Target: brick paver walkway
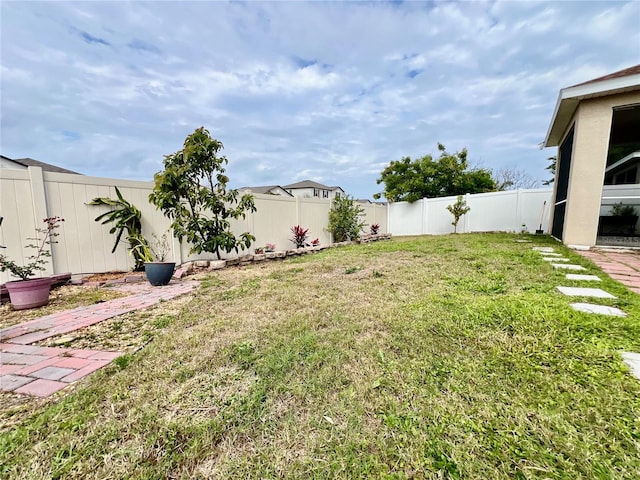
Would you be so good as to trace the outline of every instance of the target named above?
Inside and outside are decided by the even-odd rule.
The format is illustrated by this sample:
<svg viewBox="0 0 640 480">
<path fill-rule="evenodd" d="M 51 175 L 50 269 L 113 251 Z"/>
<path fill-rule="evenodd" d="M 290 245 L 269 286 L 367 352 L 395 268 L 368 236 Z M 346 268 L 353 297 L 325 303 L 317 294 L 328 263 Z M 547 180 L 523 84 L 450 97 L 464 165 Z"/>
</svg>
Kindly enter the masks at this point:
<svg viewBox="0 0 640 480">
<path fill-rule="evenodd" d="M 597 248 L 586 251 L 577 251 L 578 253 L 594 262 L 606 273 L 612 278 L 627 286 L 631 290 L 640 294 L 640 251 L 623 251 L 612 249 Z"/>
<path fill-rule="evenodd" d="M 44 347 L 30 345 L 41 340 L 87 327 L 118 315 L 145 308 L 164 300 L 168 300 L 193 290 L 199 282 L 186 281 L 161 287 L 153 287 L 148 284 L 126 284 L 118 288 L 125 289 L 133 295 L 49 315 L 0 330 L 0 390 L 46 397 L 109 363 L 123 353 L 91 350 Z"/>
</svg>

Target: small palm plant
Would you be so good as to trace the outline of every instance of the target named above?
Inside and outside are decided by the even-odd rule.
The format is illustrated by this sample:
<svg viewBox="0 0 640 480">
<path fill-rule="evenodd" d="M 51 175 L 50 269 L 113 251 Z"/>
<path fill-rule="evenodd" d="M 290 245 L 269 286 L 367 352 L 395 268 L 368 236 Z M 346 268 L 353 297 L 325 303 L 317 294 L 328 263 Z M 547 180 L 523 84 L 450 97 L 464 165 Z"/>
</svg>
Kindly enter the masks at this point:
<svg viewBox="0 0 640 480">
<path fill-rule="evenodd" d="M 152 261 L 152 255 L 147 241 L 142 233 L 141 214 L 140 210 L 132 204 L 125 200 L 118 188 L 114 186 L 117 197 L 116 199 L 105 197 L 96 197 L 88 205 L 103 205 L 115 208 L 96 217 L 95 221 L 103 220 L 102 224 L 113 222 L 114 226 L 110 229 L 109 233 L 117 235 L 111 252 L 114 253 L 121 239 L 126 230 L 126 239 L 129 243 L 130 247 L 130 251 L 134 258 L 135 262 L 135 270 L 139 271 L 144 269 L 144 263 Z"/>
</svg>

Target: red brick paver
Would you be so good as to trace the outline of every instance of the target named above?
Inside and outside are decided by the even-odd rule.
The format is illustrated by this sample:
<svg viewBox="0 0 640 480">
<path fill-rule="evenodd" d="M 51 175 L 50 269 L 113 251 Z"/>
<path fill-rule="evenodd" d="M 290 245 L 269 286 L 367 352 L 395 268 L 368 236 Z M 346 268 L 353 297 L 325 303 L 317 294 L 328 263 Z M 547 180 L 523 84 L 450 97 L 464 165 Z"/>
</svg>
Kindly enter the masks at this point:
<svg viewBox="0 0 640 480">
<path fill-rule="evenodd" d="M 640 251 L 632 250 L 626 250 L 622 251 L 618 250 L 601 248 L 595 248 L 588 251 L 577 251 L 583 256 L 594 262 L 598 266 L 613 279 L 618 281 L 623 284 L 636 293 L 640 294 Z"/>
<path fill-rule="evenodd" d="M 68 383 L 64 383 L 59 381 L 43 379 L 39 379 L 32 381 L 14 391 L 14 392 L 41 397 L 46 397 L 60 390 L 68 385 Z"/>
<path fill-rule="evenodd" d="M 117 287 L 133 294 L 129 296 L 49 315 L 0 330 L 0 390 L 42 397 L 48 396 L 110 363 L 123 353 L 93 350 L 46 347 L 40 347 L 32 344 L 41 340 L 87 327 L 118 315 L 145 308 L 165 300 L 171 299 L 195 289 L 199 283 L 191 281 L 179 283 L 175 282 L 163 287 L 152 287 L 147 284 L 124 284 Z"/>
</svg>

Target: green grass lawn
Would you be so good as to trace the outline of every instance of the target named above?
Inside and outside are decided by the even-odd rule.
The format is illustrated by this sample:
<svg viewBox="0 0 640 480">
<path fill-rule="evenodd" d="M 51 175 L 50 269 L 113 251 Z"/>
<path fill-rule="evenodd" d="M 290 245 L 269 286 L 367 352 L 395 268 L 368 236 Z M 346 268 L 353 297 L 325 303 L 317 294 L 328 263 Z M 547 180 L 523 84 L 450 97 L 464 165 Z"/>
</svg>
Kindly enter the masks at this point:
<svg viewBox="0 0 640 480">
<path fill-rule="evenodd" d="M 0 478 L 450 478 L 491 479 L 534 478 L 640 478 L 640 382 L 631 376 L 621 361 L 620 351 L 640 351 L 640 297 L 604 275 L 591 263 L 547 237 L 530 237 L 539 245 L 547 245 L 604 278 L 599 286 L 619 298 L 595 302 L 620 307 L 630 315 L 624 319 L 574 312 L 568 304 L 582 299 L 568 298 L 554 290 L 557 285 L 577 286 L 530 249 L 532 244 L 516 243 L 514 234 L 467 234 L 454 236 L 410 238 L 328 250 L 318 254 L 215 272 L 205 279 L 200 290 L 162 334 L 140 352 L 125 357 L 87 379 L 52 405 L 44 406 L 0 436 Z"/>
</svg>

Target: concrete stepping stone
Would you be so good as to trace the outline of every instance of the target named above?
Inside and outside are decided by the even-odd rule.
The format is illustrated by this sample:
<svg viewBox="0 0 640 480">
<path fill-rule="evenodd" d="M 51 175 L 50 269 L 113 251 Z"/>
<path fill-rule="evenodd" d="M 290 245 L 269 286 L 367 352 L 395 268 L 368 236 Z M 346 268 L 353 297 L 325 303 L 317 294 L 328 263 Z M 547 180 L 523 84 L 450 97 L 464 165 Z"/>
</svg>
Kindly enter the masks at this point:
<svg viewBox="0 0 640 480">
<path fill-rule="evenodd" d="M 557 286 L 557 290 L 558 290 L 565 295 L 570 296 L 581 296 L 599 298 L 608 298 L 613 299 L 618 298 L 613 295 L 601 289 L 597 288 L 575 287 Z"/>
<path fill-rule="evenodd" d="M 615 307 L 611 307 L 607 306 L 584 303 L 573 303 L 569 305 L 575 310 L 587 313 L 592 313 L 604 315 L 625 317 L 628 315 L 621 310 Z"/>
<path fill-rule="evenodd" d="M 594 275 L 580 274 L 566 274 L 566 278 L 569 280 L 586 281 L 601 281 L 601 280 L 598 276 Z"/>
<path fill-rule="evenodd" d="M 541 258 L 545 261 L 554 262 L 567 262 L 571 261 L 567 258 L 561 257 L 543 257 Z"/>
<path fill-rule="evenodd" d="M 561 269 L 579 271 L 585 270 L 587 269 L 579 265 L 569 264 L 555 263 L 550 264 L 556 269 Z"/>
<path fill-rule="evenodd" d="M 532 243 L 532 241 L 530 240 L 526 240 L 519 239 L 515 240 L 515 242 L 520 243 Z"/>
<path fill-rule="evenodd" d="M 562 257 L 562 254 L 550 252 L 539 252 L 546 257 Z"/>
<path fill-rule="evenodd" d="M 640 380 L 640 354 L 633 352 L 622 352 L 623 361 L 629 368 L 632 375 Z"/>
<path fill-rule="evenodd" d="M 531 248 L 535 251 L 542 252 L 554 252 L 554 249 L 551 247 L 539 247 L 535 246 Z"/>
</svg>

